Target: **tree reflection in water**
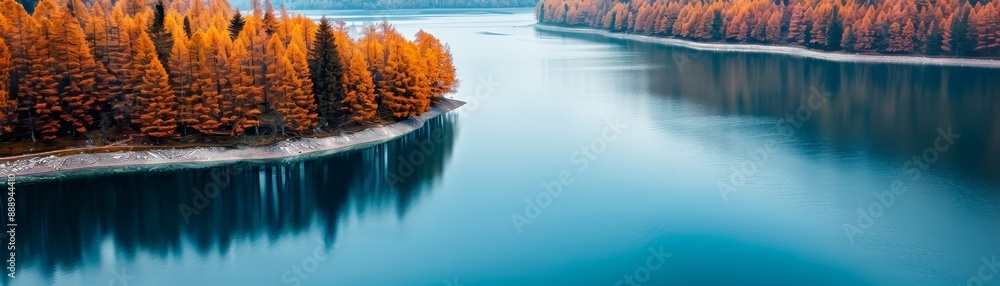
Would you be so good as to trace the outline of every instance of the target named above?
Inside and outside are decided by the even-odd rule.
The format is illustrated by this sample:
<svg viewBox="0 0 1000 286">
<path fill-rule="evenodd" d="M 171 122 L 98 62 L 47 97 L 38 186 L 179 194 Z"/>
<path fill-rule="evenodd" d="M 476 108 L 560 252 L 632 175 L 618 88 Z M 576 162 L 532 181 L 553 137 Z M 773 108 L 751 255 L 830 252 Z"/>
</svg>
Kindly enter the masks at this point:
<svg viewBox="0 0 1000 286">
<path fill-rule="evenodd" d="M 233 244 L 265 241 L 272 244 L 285 236 L 295 236 L 315 225 L 321 226 L 327 247 L 331 247 L 337 235 L 338 223 L 350 215 L 363 216 L 367 213 L 393 212 L 400 217 L 404 216 L 419 199 L 428 195 L 446 167 L 457 135 L 457 116 L 447 114 L 425 122 L 423 127 L 401 138 L 363 149 L 316 158 L 254 163 L 243 162 L 213 167 L 74 178 L 18 185 L 19 221 L 18 257 L 29 257 L 21 267 L 49 276 L 56 270 L 69 270 L 99 262 L 101 243 L 110 237 L 116 256 L 132 260 L 140 252 L 160 258 L 179 256 L 193 246 L 202 256 L 214 252 L 226 254 Z M 218 194 L 200 211 L 196 205 L 196 189 L 204 193 L 206 184 L 211 182 L 220 186 Z M 178 207 L 183 204 L 193 209 L 187 220 Z"/>
</svg>

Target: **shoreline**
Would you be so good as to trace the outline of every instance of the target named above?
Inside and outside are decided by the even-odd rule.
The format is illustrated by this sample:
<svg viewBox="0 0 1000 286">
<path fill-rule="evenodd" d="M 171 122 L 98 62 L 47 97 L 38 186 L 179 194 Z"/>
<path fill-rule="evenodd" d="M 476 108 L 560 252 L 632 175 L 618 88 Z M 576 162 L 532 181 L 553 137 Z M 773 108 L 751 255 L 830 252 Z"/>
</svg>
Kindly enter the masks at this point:
<svg viewBox="0 0 1000 286">
<path fill-rule="evenodd" d="M 539 30 L 596 35 L 612 38 L 638 41 L 686 48 L 703 51 L 761 53 L 786 55 L 804 58 L 810 58 L 838 62 L 852 62 L 920 65 L 992 68 L 1000 68 L 1000 59 L 951 58 L 939 58 L 904 55 L 884 55 L 835 53 L 812 50 L 804 47 L 751 44 L 732 44 L 699 42 L 681 39 L 644 35 L 612 32 L 594 28 L 568 27 L 537 23 L 530 25 Z"/>
<path fill-rule="evenodd" d="M 454 110 L 466 104 L 466 102 L 454 99 L 442 98 L 440 103 L 418 117 L 414 117 L 388 125 L 368 128 L 354 133 L 318 138 L 305 138 L 287 139 L 271 145 L 251 147 L 244 146 L 220 147 L 169 148 L 145 151 L 121 151 L 102 153 L 84 153 L 61 156 L 52 155 L 9 160 L 0 158 L 0 174 L 6 175 L 10 174 L 31 179 L 53 179 L 89 171 L 96 171 L 100 173 L 121 173 L 134 171 L 164 169 L 172 167 L 204 167 L 243 161 L 264 161 L 282 159 L 298 159 L 331 154 L 358 149 L 386 142 L 406 135 L 424 126 L 425 122 Z"/>
</svg>

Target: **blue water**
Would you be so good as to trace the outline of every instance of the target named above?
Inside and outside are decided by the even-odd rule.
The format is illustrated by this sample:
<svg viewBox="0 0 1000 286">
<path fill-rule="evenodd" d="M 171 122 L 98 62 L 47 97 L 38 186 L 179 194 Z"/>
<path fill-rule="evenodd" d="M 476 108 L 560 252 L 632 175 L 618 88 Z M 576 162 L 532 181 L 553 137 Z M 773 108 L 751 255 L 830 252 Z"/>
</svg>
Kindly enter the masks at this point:
<svg viewBox="0 0 1000 286">
<path fill-rule="evenodd" d="M 453 96 L 470 104 L 401 139 L 366 149 L 314 159 L 63 179 L 18 185 L 18 278 L 2 280 L 7 285 L 615 285 L 842 285 L 1000 285 L 985 263 L 1000 252 L 1000 104 L 1000 70 L 951 67 L 837 63 L 779 55 L 704 52 L 593 36 L 536 31 L 530 9 L 486 10 L 304 11 L 313 16 L 343 17 L 350 22 L 377 21 L 386 16 L 407 36 L 424 29 L 451 45 L 462 86 Z"/>
</svg>

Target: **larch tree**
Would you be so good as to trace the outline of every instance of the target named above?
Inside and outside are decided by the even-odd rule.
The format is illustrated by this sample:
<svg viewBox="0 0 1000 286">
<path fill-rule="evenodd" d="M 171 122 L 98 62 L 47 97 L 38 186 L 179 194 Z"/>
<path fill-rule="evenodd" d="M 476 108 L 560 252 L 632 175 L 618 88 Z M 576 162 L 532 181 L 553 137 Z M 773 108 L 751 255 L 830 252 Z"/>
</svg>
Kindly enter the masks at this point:
<svg viewBox="0 0 1000 286">
<path fill-rule="evenodd" d="M 234 10 L 225 0 L 175 1 L 143 0 L 41 0 L 36 11 L 31 15 L 16 1 L 0 0 L 0 135 L 23 132 L 48 141 L 99 128 L 106 142 L 137 133 L 161 140 L 189 127 L 208 135 L 242 136 L 250 128 L 259 129 L 261 117 L 275 120 L 271 127 L 302 134 L 351 120 L 365 125 L 380 116 L 398 119 L 421 114 L 446 93 L 454 92 L 458 84 L 449 48 L 433 36 L 422 31 L 410 42 L 386 21 L 366 27 L 364 35 L 357 43 L 349 36 L 347 24 L 340 20 L 335 28 L 326 18 L 316 23 L 301 15 L 292 15 L 283 7 L 278 15 L 269 1 L 254 5 L 253 13 L 246 15 Z M 683 21 L 688 35 L 707 40 L 725 20 L 725 5 L 705 3 L 677 5 L 640 3 L 609 4 L 615 15 L 612 24 L 616 29 L 652 33 L 664 24 L 658 19 L 674 7 L 689 7 Z M 597 0 L 587 0 L 580 3 L 565 3 L 552 10 L 560 21 L 594 25 L 597 21 L 587 18 L 600 14 Z"/>
<path fill-rule="evenodd" d="M 314 97 L 313 92 L 313 88 L 314 84 L 310 76 L 310 71 L 308 66 L 308 62 L 305 50 L 293 41 L 287 48 L 286 55 L 292 65 L 296 77 L 299 82 L 299 87 L 306 96 Z M 315 103 L 315 98 L 311 102 Z M 312 109 L 316 109 L 315 105 Z"/>
<path fill-rule="evenodd" d="M 78 20 L 67 11 L 59 11 L 54 15 L 50 25 L 49 52 L 57 64 L 53 73 L 58 83 L 56 87 L 60 99 L 61 111 L 61 118 L 63 125 L 69 127 L 72 132 L 87 132 L 87 126 L 93 122 L 92 114 L 95 110 L 98 96 L 95 92 L 96 75 L 95 71 L 99 70 L 86 41 Z"/>
<path fill-rule="evenodd" d="M 781 31 L 782 27 L 781 22 L 781 12 L 773 12 L 767 23 L 766 32 L 766 37 L 767 41 L 774 43 L 779 43 L 781 39 Z"/>
<path fill-rule="evenodd" d="M 385 45 L 384 34 L 374 26 L 365 26 L 362 32 L 362 36 L 357 45 L 362 50 L 374 82 L 377 87 L 385 86 L 384 79 L 384 72 L 386 65 L 387 54 Z M 381 98 L 382 91 L 380 88 L 375 90 Z"/>
<path fill-rule="evenodd" d="M 284 76 L 280 74 L 279 67 L 280 62 L 285 56 L 285 47 L 278 37 L 271 37 L 267 44 L 266 52 L 264 54 L 263 64 L 264 68 L 264 97 L 265 107 L 269 110 L 276 109 L 278 104 L 284 100 L 281 88 L 283 85 Z"/>
<path fill-rule="evenodd" d="M 77 19 L 79 23 L 84 24 L 89 23 L 92 12 L 88 10 L 88 7 L 80 0 L 70 0 L 66 7 L 67 7 L 73 16 Z"/>
<path fill-rule="evenodd" d="M 405 118 L 410 116 L 410 106 L 419 104 L 416 100 L 415 96 L 407 88 L 406 82 L 411 80 L 407 78 L 408 75 L 405 70 L 405 64 L 402 49 L 398 43 L 389 43 L 391 50 L 383 72 L 383 80 L 381 84 L 376 84 L 381 98 L 380 106 L 388 109 L 389 113 L 388 115 L 395 119 Z"/>
<path fill-rule="evenodd" d="M 176 122 L 179 125 L 182 135 L 187 135 L 187 130 L 193 126 L 198 124 L 198 117 L 194 111 L 194 104 L 192 96 L 193 92 L 193 86 L 195 79 L 191 62 L 191 58 L 190 49 L 188 45 L 189 40 L 181 33 L 173 33 L 174 39 L 173 46 L 171 50 L 171 57 L 169 73 L 169 82 L 175 98 L 177 115 Z"/>
<path fill-rule="evenodd" d="M 94 91 L 97 96 L 96 109 L 99 109 L 99 126 L 106 142 L 108 139 L 108 130 L 111 126 L 114 119 L 111 106 L 115 94 L 120 90 L 120 86 L 117 86 L 118 80 L 107 67 L 111 52 L 112 46 L 107 17 L 105 15 L 104 9 L 99 2 L 95 1 L 92 7 L 92 11 L 87 23 L 84 27 L 84 31 L 87 41 L 88 46 L 94 58 L 96 67 L 93 71 L 95 80 L 94 87 Z"/>
<path fill-rule="evenodd" d="M 434 102 L 438 101 L 444 94 L 448 93 L 455 92 L 458 85 L 450 51 L 437 38 L 430 34 L 420 30 L 416 35 L 415 42 L 419 48 L 421 57 L 424 61 L 426 66 L 425 74 L 429 82 L 430 92 L 430 99 Z"/>
<path fill-rule="evenodd" d="M 218 129 L 221 123 L 217 119 L 218 108 L 219 90 L 217 83 L 218 78 L 213 61 L 214 57 L 210 51 L 211 49 L 210 36 L 201 31 L 197 31 L 192 36 L 189 46 L 190 63 L 193 77 L 190 100 L 191 110 L 193 119 L 185 118 L 183 120 L 189 120 L 190 126 L 203 133 L 210 133 Z"/>
<path fill-rule="evenodd" d="M 210 81 L 202 90 L 201 105 L 198 111 L 200 123 L 196 128 L 203 133 L 211 133 L 219 131 L 222 126 L 229 124 L 227 114 L 232 112 L 232 95 L 229 82 L 228 58 L 229 38 L 220 30 L 213 26 L 205 32 L 206 48 L 203 55 L 204 65 L 207 69 L 206 78 Z M 199 76 L 197 80 L 203 80 Z"/>
<path fill-rule="evenodd" d="M 28 124 L 33 133 L 33 140 L 36 129 L 44 140 L 56 140 L 61 123 L 59 119 L 62 113 L 62 108 L 59 98 L 58 87 L 59 83 L 53 72 L 57 63 L 50 53 L 50 21 L 46 19 L 40 19 L 38 29 L 29 53 L 32 55 L 30 73 L 26 76 L 27 84 L 24 90 L 24 95 L 33 98 L 31 110 L 28 114 Z"/>
<path fill-rule="evenodd" d="M 314 97 L 310 94 L 309 89 L 304 86 L 306 84 L 298 74 L 291 60 L 287 57 L 281 57 L 279 61 L 278 73 L 283 76 L 282 85 L 282 103 L 279 108 L 279 112 L 281 113 L 284 120 L 284 124 L 290 129 L 300 134 L 316 126 L 317 115 L 315 112 L 316 107 Z M 301 54 L 293 43 L 289 48 L 289 55 L 296 57 L 301 57 L 304 62 L 304 55 Z"/>
<path fill-rule="evenodd" d="M 902 33 L 904 39 L 903 43 L 903 51 L 908 53 L 914 51 L 915 49 L 916 29 L 912 20 L 907 20 L 906 24 L 903 28 Z"/>
<path fill-rule="evenodd" d="M 131 122 L 132 106 L 131 100 L 133 92 L 133 86 L 128 86 L 128 83 L 134 83 L 132 76 L 132 61 L 133 57 L 131 47 L 133 40 L 120 24 L 124 15 L 117 9 L 110 17 L 105 18 L 106 28 L 106 45 L 102 47 L 100 56 L 95 53 L 98 60 L 102 62 L 111 76 L 109 83 L 110 102 L 108 104 L 112 119 L 116 122 L 119 129 L 127 129 Z"/>
<path fill-rule="evenodd" d="M 0 37 L 0 135 L 11 132 L 14 128 L 14 122 L 16 122 L 16 115 L 14 111 L 16 110 L 16 101 L 9 98 L 8 89 L 8 84 L 10 80 L 9 76 L 13 67 L 11 56 L 11 54 L 4 40 Z"/>
<path fill-rule="evenodd" d="M 143 135 L 154 137 L 158 142 L 160 138 L 170 137 L 173 136 L 177 127 L 175 118 L 176 114 L 175 108 L 176 104 L 173 93 L 170 88 L 167 74 L 160 61 L 151 61 L 148 72 L 144 74 L 140 100 L 145 107 L 140 117 L 141 123 L 140 129 Z"/>
<path fill-rule="evenodd" d="M 833 20 L 836 19 L 834 8 L 829 4 L 824 4 L 814 9 L 811 16 L 812 28 L 809 32 L 811 36 L 808 44 L 818 47 L 827 47 L 829 43 L 828 34 L 827 35 L 828 29 L 832 24 Z"/>
<path fill-rule="evenodd" d="M 413 42 L 403 42 L 404 67 L 408 75 L 406 78 L 412 81 L 406 83 L 408 91 L 416 101 L 416 105 L 411 106 L 410 116 L 417 116 L 425 112 L 430 110 L 431 104 L 432 93 L 430 82 L 427 76 L 427 68 L 426 63 L 422 60 L 419 49 Z"/>
<path fill-rule="evenodd" d="M 792 6 L 792 14 L 791 19 L 789 25 L 788 40 L 791 42 L 801 44 L 805 43 L 806 24 L 806 20 L 805 9 L 802 5 L 797 3 Z"/>
<path fill-rule="evenodd" d="M 9 74 L 7 93 L 15 100 L 17 118 L 30 133 L 33 141 L 37 140 L 36 136 L 38 123 L 35 109 L 36 99 L 31 88 L 33 81 L 31 68 L 33 64 L 32 47 L 35 41 L 35 21 L 17 1 L 0 1 L 0 11 L 5 19 L 6 24 L 2 35 L 6 41 L 12 58 L 12 67 Z"/>
<path fill-rule="evenodd" d="M 872 49 L 875 41 L 874 35 L 873 24 L 871 17 L 871 13 L 865 15 L 859 23 L 855 27 L 855 39 L 854 50 L 863 51 Z"/>
<path fill-rule="evenodd" d="M 259 19 L 255 16 L 249 18 L 247 23 L 234 44 L 241 43 L 247 55 L 241 61 L 242 73 L 250 82 L 246 85 L 245 93 L 252 106 L 248 110 L 248 114 L 253 111 L 255 118 L 262 113 L 262 109 L 264 105 L 263 90 L 264 75 L 261 62 L 264 56 L 264 45 L 267 42 L 260 42 L 262 32 L 258 28 Z M 259 121 L 255 120 L 253 125 L 255 133 L 259 133 Z"/>
<path fill-rule="evenodd" d="M 429 109 L 430 101 L 430 87 L 424 72 L 424 67 L 421 63 L 418 49 L 414 44 L 402 41 L 396 40 L 389 43 L 390 54 L 385 69 L 385 85 L 382 92 L 383 102 L 390 111 L 392 117 L 399 119 L 417 115 Z"/>
<path fill-rule="evenodd" d="M 246 129 L 251 127 L 255 127 L 259 125 L 258 117 L 261 113 L 255 103 L 252 90 L 254 81 L 246 66 L 249 62 L 249 52 L 246 47 L 241 38 L 237 38 L 230 47 L 228 62 L 230 73 L 231 90 L 234 95 L 233 100 L 233 111 L 230 120 L 232 123 L 231 135 L 235 136 L 244 134 Z"/>
<path fill-rule="evenodd" d="M 127 111 L 130 124 L 140 124 L 140 116 L 143 112 L 144 105 L 140 104 L 138 98 L 144 85 L 144 76 L 149 71 L 153 61 L 158 61 L 155 47 L 153 42 L 145 31 L 140 30 L 139 36 L 132 46 L 131 55 L 131 60 L 128 65 L 129 69 L 129 76 L 124 84 L 127 92 L 123 103 Z"/>
<path fill-rule="evenodd" d="M 43 19 L 49 19 L 59 11 L 59 6 L 52 0 L 41 0 L 37 4 L 33 13 L 32 14 L 36 21 Z"/>
<path fill-rule="evenodd" d="M 353 49 L 343 77 L 343 90 L 347 91 L 341 109 L 348 114 L 352 120 L 363 123 L 371 121 L 376 117 L 378 108 L 376 100 L 375 87 L 370 74 L 364 55 L 358 48 Z"/>
</svg>

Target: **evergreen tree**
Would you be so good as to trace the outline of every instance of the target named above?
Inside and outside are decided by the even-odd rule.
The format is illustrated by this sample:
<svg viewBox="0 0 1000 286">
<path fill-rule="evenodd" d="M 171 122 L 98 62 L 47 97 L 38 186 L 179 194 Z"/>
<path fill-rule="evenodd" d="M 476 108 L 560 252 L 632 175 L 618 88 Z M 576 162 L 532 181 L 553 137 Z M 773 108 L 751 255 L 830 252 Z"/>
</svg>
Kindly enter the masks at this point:
<svg viewBox="0 0 1000 286">
<path fill-rule="evenodd" d="M 930 31 L 927 37 L 927 41 L 924 49 L 924 53 L 930 55 L 937 55 L 942 52 L 941 48 L 943 43 L 942 31 L 940 27 L 937 23 L 931 23 Z"/>
<path fill-rule="evenodd" d="M 843 29 L 839 13 L 839 8 L 835 5 L 831 14 L 831 20 L 826 32 L 827 37 L 827 41 L 826 50 L 836 50 L 840 48 L 843 34 Z"/>
<path fill-rule="evenodd" d="M 969 9 L 964 8 L 957 11 L 952 20 L 949 46 L 950 44 L 951 52 L 957 56 L 964 56 L 973 50 L 976 44 L 974 35 L 970 35 L 972 31 L 969 27 Z"/>
<path fill-rule="evenodd" d="M 162 0 L 158 0 L 153 9 L 154 13 L 154 17 L 148 32 L 150 38 L 154 44 L 157 56 L 162 66 L 169 72 L 169 63 L 170 55 L 174 40 L 171 32 L 166 29 L 164 23 L 166 14 L 165 13 L 165 8 Z"/>
<path fill-rule="evenodd" d="M 235 40 L 243 29 L 246 22 L 243 17 L 238 10 L 230 21 L 228 28 L 231 40 Z"/>
<path fill-rule="evenodd" d="M 720 10 L 714 10 L 712 24 L 712 30 L 711 39 L 715 40 L 722 39 L 724 35 L 724 31 L 723 16 Z"/>
<path fill-rule="evenodd" d="M 333 126 L 339 123 L 341 115 L 340 108 L 346 94 L 342 86 L 343 76 L 343 68 L 337 45 L 335 41 L 336 36 L 327 18 L 323 17 L 320 21 L 312 47 L 309 53 L 308 65 L 312 83 L 312 90 L 319 109 L 319 116 L 325 125 Z"/>
<path fill-rule="evenodd" d="M 840 47 L 849 52 L 855 52 L 854 47 L 856 43 L 856 39 L 851 27 L 845 28 L 842 36 L 843 40 Z"/>
<path fill-rule="evenodd" d="M 192 30 L 190 20 L 186 15 L 183 20 L 183 29 L 185 33 L 186 37 L 190 38 L 192 35 Z"/>
</svg>

